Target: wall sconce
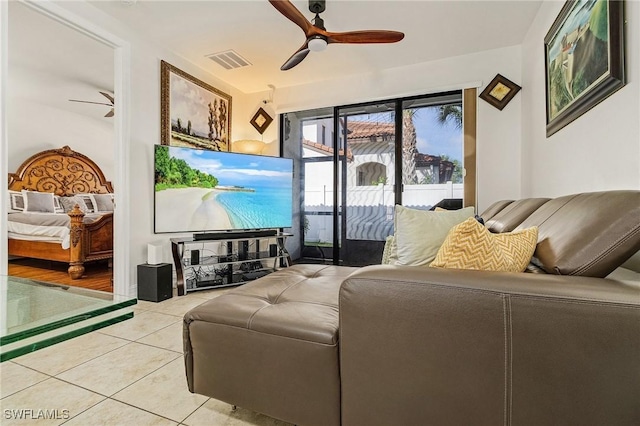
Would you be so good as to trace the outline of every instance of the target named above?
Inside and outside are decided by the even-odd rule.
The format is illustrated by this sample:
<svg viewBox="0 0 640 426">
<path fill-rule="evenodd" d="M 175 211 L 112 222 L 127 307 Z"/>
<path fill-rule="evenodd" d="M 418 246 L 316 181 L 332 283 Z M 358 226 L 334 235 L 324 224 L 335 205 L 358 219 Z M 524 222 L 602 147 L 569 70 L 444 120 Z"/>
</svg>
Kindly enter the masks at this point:
<svg viewBox="0 0 640 426">
<path fill-rule="evenodd" d="M 258 140 L 250 140 L 240 140 L 232 142 L 232 151 L 235 152 L 251 154 L 261 154 L 261 153 L 265 146 L 265 142 Z"/>
</svg>

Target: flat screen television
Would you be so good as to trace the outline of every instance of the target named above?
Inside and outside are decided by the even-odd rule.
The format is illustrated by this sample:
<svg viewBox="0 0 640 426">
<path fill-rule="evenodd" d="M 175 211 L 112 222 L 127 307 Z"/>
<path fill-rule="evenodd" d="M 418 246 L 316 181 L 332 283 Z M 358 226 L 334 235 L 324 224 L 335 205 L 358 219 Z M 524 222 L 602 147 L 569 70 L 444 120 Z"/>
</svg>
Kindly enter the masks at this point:
<svg viewBox="0 0 640 426">
<path fill-rule="evenodd" d="M 290 159 L 162 145 L 155 145 L 155 178 L 154 233 L 203 232 L 215 232 L 283 228 L 292 227 L 293 160 Z"/>
</svg>

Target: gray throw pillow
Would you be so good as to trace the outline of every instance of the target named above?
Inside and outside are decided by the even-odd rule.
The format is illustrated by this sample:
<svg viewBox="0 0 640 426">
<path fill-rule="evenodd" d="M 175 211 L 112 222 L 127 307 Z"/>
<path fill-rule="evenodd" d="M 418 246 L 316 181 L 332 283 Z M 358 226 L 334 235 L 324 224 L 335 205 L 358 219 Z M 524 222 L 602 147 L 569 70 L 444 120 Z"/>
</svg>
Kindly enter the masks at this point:
<svg viewBox="0 0 640 426">
<path fill-rule="evenodd" d="M 25 202 L 25 211 L 33 212 L 55 213 L 54 198 L 54 193 L 46 193 L 23 190 L 22 192 Z"/>
<path fill-rule="evenodd" d="M 96 212 L 110 212 L 114 211 L 113 194 L 92 194 L 92 196 L 95 201 Z"/>
</svg>

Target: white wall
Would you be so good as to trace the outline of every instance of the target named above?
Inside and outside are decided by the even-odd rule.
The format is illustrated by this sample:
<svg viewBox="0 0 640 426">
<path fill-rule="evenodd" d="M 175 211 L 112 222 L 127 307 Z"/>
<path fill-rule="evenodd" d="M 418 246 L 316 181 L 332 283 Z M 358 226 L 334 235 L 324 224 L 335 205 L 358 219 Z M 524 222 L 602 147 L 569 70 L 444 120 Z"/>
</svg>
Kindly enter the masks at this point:
<svg viewBox="0 0 640 426">
<path fill-rule="evenodd" d="M 60 148 L 66 145 L 79 152 L 88 156 L 98 164 L 109 180 L 113 179 L 114 166 L 112 150 L 105 153 L 105 146 L 113 147 L 114 135 L 114 119 L 103 117 L 110 110 L 110 106 L 75 103 L 68 100 L 75 99 L 97 102 L 108 102 L 97 90 L 111 90 L 114 85 L 114 54 L 111 48 L 36 11 L 30 7 L 17 2 L 10 2 L 8 9 L 11 23 L 8 34 L 8 45 L 7 102 L 10 107 L 7 111 L 8 153 L 8 171 L 15 172 L 22 162 L 34 154 L 44 150 Z"/>
<path fill-rule="evenodd" d="M 97 163 L 108 180 L 112 180 L 114 175 L 113 143 L 114 135 L 113 121 L 107 118 L 97 119 L 40 103 L 26 99 L 16 98 L 10 95 L 7 100 L 10 107 L 7 112 L 9 147 L 9 171 L 15 172 L 22 162 L 34 154 L 44 150 L 61 148 L 67 144 L 72 149 L 87 156 Z M 105 146 L 112 149 L 105 152 Z"/>
<path fill-rule="evenodd" d="M 614 189 L 640 189 L 640 53 L 640 1 L 626 1 L 627 38 L 626 59 L 627 85 L 574 121 L 550 137 L 546 139 L 545 94 L 545 77 L 543 39 L 565 2 L 543 2 L 535 20 L 529 30 L 522 46 L 522 87 L 522 182 L 522 195 L 551 197 L 586 191 L 594 191 Z"/>
<path fill-rule="evenodd" d="M 279 89 L 276 93 L 275 105 L 279 113 L 369 101 L 432 93 L 479 86 L 478 93 L 499 73 L 519 84 L 521 79 L 521 46 L 513 46 L 399 68 L 355 77 L 337 78 L 319 83 Z M 477 158 L 478 180 L 478 208 L 480 212 L 496 200 L 509 198 L 514 199 L 520 197 L 521 151 L 521 96 L 519 93 L 501 112 L 478 98 Z"/>
</svg>

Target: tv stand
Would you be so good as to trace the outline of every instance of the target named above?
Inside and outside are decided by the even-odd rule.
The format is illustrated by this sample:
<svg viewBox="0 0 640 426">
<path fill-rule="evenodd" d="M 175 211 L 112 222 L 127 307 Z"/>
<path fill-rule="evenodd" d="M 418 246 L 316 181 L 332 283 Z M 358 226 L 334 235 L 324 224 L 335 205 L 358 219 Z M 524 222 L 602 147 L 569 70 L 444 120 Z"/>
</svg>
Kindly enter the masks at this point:
<svg viewBox="0 0 640 426">
<path fill-rule="evenodd" d="M 291 262 L 290 256 L 285 247 L 285 240 L 293 234 L 279 233 L 275 230 L 257 230 L 251 231 L 195 234 L 189 238 L 171 238 L 172 253 L 176 270 L 178 296 L 181 296 L 191 291 L 224 287 L 236 286 L 268 274 L 280 267 L 288 267 Z"/>
<path fill-rule="evenodd" d="M 277 230 L 273 229 L 269 229 L 265 230 L 243 231 L 214 232 L 216 233 L 199 233 L 193 234 L 193 238 L 195 241 L 212 240 L 243 239 L 250 239 L 262 237 L 268 237 L 277 235 Z"/>
</svg>

